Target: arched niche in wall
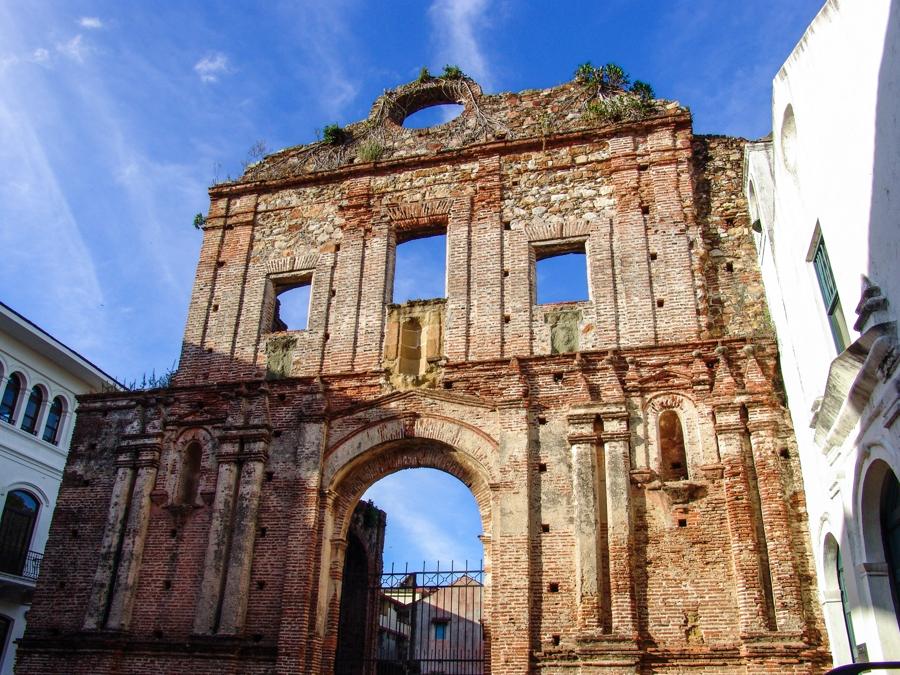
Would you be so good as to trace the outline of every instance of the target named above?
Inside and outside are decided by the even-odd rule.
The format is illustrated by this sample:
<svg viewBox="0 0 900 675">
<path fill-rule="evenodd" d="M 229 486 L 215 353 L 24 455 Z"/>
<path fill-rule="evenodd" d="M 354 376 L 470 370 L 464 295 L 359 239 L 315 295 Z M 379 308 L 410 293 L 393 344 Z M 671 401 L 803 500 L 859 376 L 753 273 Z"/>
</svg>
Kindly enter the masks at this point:
<svg viewBox="0 0 900 675">
<path fill-rule="evenodd" d="M 208 478 L 213 461 L 213 438 L 205 428 L 194 428 L 184 431 L 173 445 L 168 464 L 168 475 L 166 487 L 170 505 L 187 506 L 199 506 L 203 504 L 202 495 L 208 482 L 212 480 Z"/>
<path fill-rule="evenodd" d="M 704 465 L 716 463 L 718 458 L 708 457 L 705 448 L 699 428 L 697 411 L 694 402 L 684 395 L 667 393 L 657 395 L 650 399 L 645 410 L 649 465 L 663 481 L 672 481 L 699 478 L 699 468 Z"/>
</svg>

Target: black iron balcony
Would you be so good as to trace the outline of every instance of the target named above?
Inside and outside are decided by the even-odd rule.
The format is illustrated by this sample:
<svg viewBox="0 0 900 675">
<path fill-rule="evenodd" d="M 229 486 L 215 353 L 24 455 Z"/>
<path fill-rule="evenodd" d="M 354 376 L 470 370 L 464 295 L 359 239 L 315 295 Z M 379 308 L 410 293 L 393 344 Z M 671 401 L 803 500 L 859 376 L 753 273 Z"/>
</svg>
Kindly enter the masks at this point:
<svg viewBox="0 0 900 675">
<path fill-rule="evenodd" d="M 0 572 L 20 577 L 35 582 L 39 574 L 43 553 L 30 550 L 23 554 L 13 551 L 5 551 L 3 546 L 0 544 Z"/>
</svg>

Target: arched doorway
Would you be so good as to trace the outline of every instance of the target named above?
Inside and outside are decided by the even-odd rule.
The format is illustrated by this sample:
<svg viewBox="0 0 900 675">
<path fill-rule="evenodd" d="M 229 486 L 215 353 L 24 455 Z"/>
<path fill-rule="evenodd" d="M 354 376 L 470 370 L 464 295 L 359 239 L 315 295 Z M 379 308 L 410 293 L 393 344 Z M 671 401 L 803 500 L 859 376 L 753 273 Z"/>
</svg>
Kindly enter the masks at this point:
<svg viewBox="0 0 900 675">
<path fill-rule="evenodd" d="M 329 482 L 325 532 L 332 545 L 323 546 L 322 574 L 328 573 L 327 593 L 319 599 L 318 611 L 328 618 L 319 625 L 339 627 L 337 633 L 327 630 L 323 636 L 322 672 L 375 672 L 374 664 L 371 670 L 337 671 L 335 659 L 340 652 L 342 620 L 341 607 L 346 608 L 344 592 L 352 582 L 349 561 L 353 555 L 352 537 L 348 537 L 353 512 L 366 490 L 380 479 L 404 469 L 426 467 L 440 470 L 455 477 L 467 486 L 477 504 L 484 533 L 484 567 L 477 570 L 438 569 L 385 573 L 388 588 L 369 589 L 379 595 L 379 614 L 386 608 L 389 615 L 405 611 L 416 616 L 405 616 L 412 641 L 416 634 L 426 641 L 416 653 L 419 657 L 454 636 L 466 643 L 470 657 L 456 669 L 444 663 L 421 672 L 484 672 L 481 661 L 488 656 L 490 640 L 490 529 L 491 521 L 490 484 L 488 471 L 477 458 L 442 441 L 432 439 L 406 438 L 382 443 L 354 457 L 333 474 Z M 477 644 L 472 624 L 477 614 Z"/>
</svg>

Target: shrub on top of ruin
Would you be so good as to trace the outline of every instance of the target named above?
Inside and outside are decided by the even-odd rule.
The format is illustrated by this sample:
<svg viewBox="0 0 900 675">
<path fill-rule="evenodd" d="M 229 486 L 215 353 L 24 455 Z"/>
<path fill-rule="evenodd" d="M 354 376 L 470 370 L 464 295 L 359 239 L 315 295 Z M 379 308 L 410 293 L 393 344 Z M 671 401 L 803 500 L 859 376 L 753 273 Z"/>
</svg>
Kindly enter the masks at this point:
<svg viewBox="0 0 900 675">
<path fill-rule="evenodd" d="M 630 91 L 645 101 L 652 101 L 655 97 L 654 91 L 651 85 L 645 82 L 639 80 L 635 80 L 631 87 Z"/>
<path fill-rule="evenodd" d="M 444 68 L 441 76 L 443 79 L 454 80 L 462 79 L 465 76 L 463 72 L 458 66 L 454 65 L 447 64 Z"/>
<path fill-rule="evenodd" d="M 621 67 L 614 63 L 608 63 L 600 67 L 595 67 L 589 61 L 577 67 L 574 78 L 578 83 L 597 87 L 600 92 L 607 93 L 628 89 L 630 81 L 629 75 Z"/>
<path fill-rule="evenodd" d="M 198 212 L 194 217 L 193 222 L 193 226 L 197 229 L 202 229 L 206 222 L 206 219 L 203 214 Z"/>
<path fill-rule="evenodd" d="M 430 81 L 434 79 L 426 65 L 420 69 L 416 82 L 422 84 Z"/>
<path fill-rule="evenodd" d="M 585 108 L 583 116 L 588 120 L 606 122 L 636 121 L 646 117 L 655 111 L 655 105 L 653 101 L 644 99 L 632 92 L 625 92 L 619 95 L 590 101 Z"/>
<path fill-rule="evenodd" d="M 350 133 L 337 124 L 329 124 L 323 130 L 323 141 L 329 145 L 341 145 L 350 140 Z"/>
<path fill-rule="evenodd" d="M 357 150 L 357 158 L 362 162 L 373 162 L 379 160 L 382 156 L 385 148 L 379 143 L 372 139 L 368 139 L 360 144 Z"/>
</svg>

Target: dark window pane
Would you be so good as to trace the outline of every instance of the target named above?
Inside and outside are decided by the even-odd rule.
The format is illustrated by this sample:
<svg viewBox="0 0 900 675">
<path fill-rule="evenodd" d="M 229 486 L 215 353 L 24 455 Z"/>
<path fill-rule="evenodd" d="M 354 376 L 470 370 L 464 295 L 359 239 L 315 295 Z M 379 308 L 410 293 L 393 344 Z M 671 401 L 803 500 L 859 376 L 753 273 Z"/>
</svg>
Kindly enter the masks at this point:
<svg viewBox="0 0 900 675">
<path fill-rule="evenodd" d="M 36 428 L 37 420 L 43 400 L 43 396 L 39 387 L 35 386 L 31 391 L 23 417 L 21 428 L 26 431 L 33 434 L 36 433 Z"/>
<path fill-rule="evenodd" d="M 22 574 L 38 511 L 38 502 L 34 496 L 22 490 L 16 490 L 8 494 L 0 523 L 0 571 L 17 575 Z"/>
<path fill-rule="evenodd" d="M 12 374 L 8 380 L 4 392 L 2 400 L 0 400 L 0 419 L 10 423 L 15 413 L 15 408 L 21 389 L 22 384 L 20 377 L 16 374 Z"/>
<path fill-rule="evenodd" d="M 63 403 L 61 397 L 55 397 L 49 410 L 42 438 L 44 441 L 55 444 L 58 443 L 58 433 L 63 412 Z"/>
<path fill-rule="evenodd" d="M 885 479 L 881 501 L 881 522 L 884 548 L 893 598 L 896 617 L 900 625 L 900 572 L 900 486 L 894 474 L 889 472 Z"/>
</svg>

